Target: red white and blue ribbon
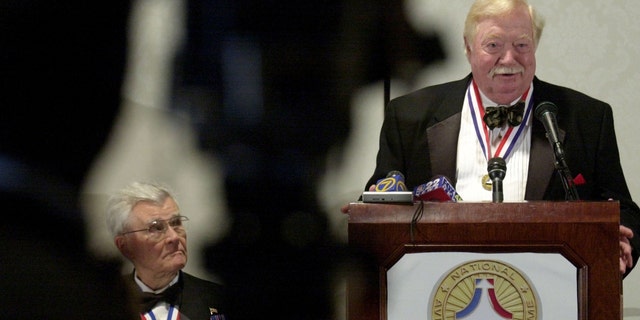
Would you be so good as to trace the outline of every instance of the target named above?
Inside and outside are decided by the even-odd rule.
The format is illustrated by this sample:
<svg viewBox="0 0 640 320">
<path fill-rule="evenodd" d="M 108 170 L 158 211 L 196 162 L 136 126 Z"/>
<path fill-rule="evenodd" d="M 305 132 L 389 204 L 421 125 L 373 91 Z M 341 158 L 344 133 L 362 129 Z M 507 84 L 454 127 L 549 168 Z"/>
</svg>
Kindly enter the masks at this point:
<svg viewBox="0 0 640 320">
<path fill-rule="evenodd" d="M 476 83 L 472 79 L 472 84 L 467 91 L 467 97 L 476 135 L 480 144 L 485 157 L 488 160 L 495 157 L 501 157 L 506 160 L 510 155 L 518 140 L 523 134 L 525 128 L 532 111 L 532 106 L 533 102 L 529 98 L 530 88 L 524 93 L 521 99 L 525 101 L 529 100 L 524 115 L 521 125 L 514 127 L 509 126 L 494 152 L 492 152 L 492 147 L 490 141 L 490 131 L 483 121 L 485 110 Z"/>
<path fill-rule="evenodd" d="M 172 305 L 170 305 L 168 311 L 167 320 L 180 320 L 180 313 L 177 308 L 176 308 Z M 141 314 L 141 320 L 158 320 L 152 310 L 144 314 Z"/>
</svg>

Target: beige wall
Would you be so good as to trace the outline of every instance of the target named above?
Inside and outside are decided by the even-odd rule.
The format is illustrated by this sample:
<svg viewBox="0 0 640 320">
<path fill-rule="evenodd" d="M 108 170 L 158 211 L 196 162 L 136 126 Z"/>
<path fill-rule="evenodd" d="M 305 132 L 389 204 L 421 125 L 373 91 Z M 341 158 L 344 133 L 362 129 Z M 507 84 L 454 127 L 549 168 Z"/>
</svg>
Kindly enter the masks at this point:
<svg viewBox="0 0 640 320">
<path fill-rule="evenodd" d="M 189 235 L 190 260 L 187 270 L 203 277 L 214 277 L 203 270 L 198 252 L 204 244 L 219 238 L 225 232 L 228 222 L 216 159 L 198 152 L 187 121 L 166 113 L 166 82 L 171 73 L 167 67 L 173 50 L 181 38 L 175 27 L 180 24 L 181 2 L 172 0 L 140 1 L 135 13 L 134 46 L 131 57 L 130 74 L 127 83 L 125 109 L 111 143 L 98 163 L 86 189 L 91 222 L 92 246 L 101 252 L 115 253 L 106 232 L 101 211 L 107 194 L 133 179 L 158 180 L 169 183 L 178 191 L 183 211 L 197 223 L 190 224 Z M 635 63 L 640 55 L 640 2 L 630 0 L 604 1 L 590 0 L 578 1 L 530 0 L 546 19 L 546 26 L 538 51 L 538 76 L 544 80 L 573 88 L 610 103 L 613 108 L 622 162 L 632 194 L 636 200 L 640 200 L 640 167 L 635 158 L 640 152 L 636 131 L 640 115 L 636 101 L 640 101 L 640 64 Z M 372 84 L 354 94 L 352 112 L 354 121 L 346 152 L 339 156 L 328 156 L 328 164 L 341 163 L 337 168 L 332 166 L 321 185 L 320 193 L 337 235 L 346 240 L 346 217 L 339 212 L 339 206 L 357 198 L 373 169 L 379 131 L 382 120 L 382 84 Z M 445 63 L 429 67 L 421 72 L 418 83 L 411 85 L 393 81 L 392 95 L 396 96 L 414 88 L 464 77 L 470 71 L 462 50 L 462 23 L 471 0 L 413 0 L 407 2 L 410 20 L 419 28 L 436 31 L 442 35 L 448 58 Z M 640 270 L 635 270 L 624 282 L 624 319 L 640 319 Z"/>
</svg>

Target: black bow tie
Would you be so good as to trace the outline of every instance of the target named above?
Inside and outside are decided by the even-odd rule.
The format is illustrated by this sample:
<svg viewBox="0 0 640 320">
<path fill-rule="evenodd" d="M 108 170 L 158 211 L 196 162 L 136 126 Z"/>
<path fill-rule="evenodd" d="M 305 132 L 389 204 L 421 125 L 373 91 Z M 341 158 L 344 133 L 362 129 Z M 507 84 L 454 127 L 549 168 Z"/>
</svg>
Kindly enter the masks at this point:
<svg viewBox="0 0 640 320">
<path fill-rule="evenodd" d="M 179 287 L 176 283 L 162 292 L 158 294 L 147 292 L 142 292 L 140 298 L 140 312 L 145 313 L 152 309 L 157 303 L 162 302 L 166 302 L 172 305 L 178 305 Z"/>
<path fill-rule="evenodd" d="M 517 126 L 522 123 L 523 118 L 525 103 L 524 101 L 520 101 L 514 105 L 510 106 L 503 105 L 486 107 L 485 112 L 483 119 L 484 121 L 491 130 L 497 127 L 503 126 L 505 122 L 512 126 Z"/>
</svg>

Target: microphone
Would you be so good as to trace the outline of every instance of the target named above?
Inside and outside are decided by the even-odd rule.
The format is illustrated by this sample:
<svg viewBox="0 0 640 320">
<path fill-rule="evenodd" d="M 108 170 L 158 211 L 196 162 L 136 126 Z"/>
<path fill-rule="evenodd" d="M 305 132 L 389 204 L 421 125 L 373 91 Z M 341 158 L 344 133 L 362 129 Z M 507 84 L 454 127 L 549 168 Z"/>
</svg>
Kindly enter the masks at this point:
<svg viewBox="0 0 640 320">
<path fill-rule="evenodd" d="M 555 104 L 545 101 L 537 105 L 535 109 L 535 117 L 542 122 L 545 128 L 547 137 L 553 149 L 555 158 L 555 166 L 561 177 L 567 200 L 577 200 L 579 199 L 574 182 L 566 161 L 562 143 L 559 138 L 556 116 L 558 108 Z"/>
<path fill-rule="evenodd" d="M 506 174 L 506 163 L 504 159 L 500 157 L 494 157 L 488 161 L 487 170 L 488 170 L 488 174 L 492 182 L 492 199 L 494 203 L 499 203 L 503 202 L 504 197 L 503 192 L 502 182 Z"/>
<path fill-rule="evenodd" d="M 557 157 L 563 156 L 564 155 L 561 144 L 559 140 L 558 129 L 556 118 L 557 111 L 558 109 L 556 105 L 550 102 L 546 101 L 537 105 L 535 109 L 535 116 L 538 120 L 542 122 L 545 128 L 547 135 L 547 137 Z"/>
<path fill-rule="evenodd" d="M 462 201 L 462 199 L 448 179 L 442 175 L 437 175 L 430 181 L 414 188 L 413 195 L 414 201 L 425 201 L 448 202 L 457 202 Z"/>
<path fill-rule="evenodd" d="M 404 180 L 405 181 L 404 175 L 400 171 L 394 170 L 387 174 L 386 178 L 380 179 L 376 182 L 375 189 L 376 192 L 405 191 L 407 190 Z"/>
</svg>

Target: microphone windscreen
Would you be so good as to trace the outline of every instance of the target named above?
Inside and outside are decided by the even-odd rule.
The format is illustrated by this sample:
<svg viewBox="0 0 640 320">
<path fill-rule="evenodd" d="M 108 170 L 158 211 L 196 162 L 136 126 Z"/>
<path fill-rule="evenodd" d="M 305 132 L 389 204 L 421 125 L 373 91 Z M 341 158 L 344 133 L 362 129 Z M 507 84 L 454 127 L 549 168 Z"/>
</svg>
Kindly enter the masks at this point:
<svg viewBox="0 0 640 320">
<path fill-rule="evenodd" d="M 497 178 L 503 180 L 506 174 L 506 162 L 503 158 L 499 157 L 494 157 L 488 161 L 488 167 L 487 165 L 488 174 L 489 176 L 492 180 Z"/>
<path fill-rule="evenodd" d="M 553 103 L 552 102 L 544 101 L 537 105 L 534 111 L 535 115 L 537 119 L 542 121 L 542 116 L 543 118 L 544 113 L 549 112 L 555 115 L 557 114 L 557 110 L 558 110 L 557 106 Z"/>
<path fill-rule="evenodd" d="M 395 170 L 388 173 L 386 178 L 380 179 L 376 182 L 375 191 L 378 192 L 401 191 L 406 191 L 407 189 L 405 182 L 404 175 L 400 172 Z"/>
<path fill-rule="evenodd" d="M 449 202 L 455 202 L 462 201 L 462 199 L 448 179 L 442 175 L 438 175 L 430 181 L 414 188 L 414 201 L 426 201 Z"/>
</svg>

